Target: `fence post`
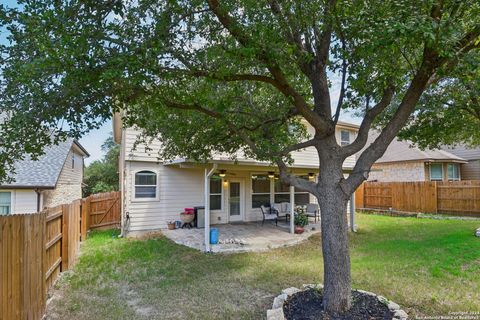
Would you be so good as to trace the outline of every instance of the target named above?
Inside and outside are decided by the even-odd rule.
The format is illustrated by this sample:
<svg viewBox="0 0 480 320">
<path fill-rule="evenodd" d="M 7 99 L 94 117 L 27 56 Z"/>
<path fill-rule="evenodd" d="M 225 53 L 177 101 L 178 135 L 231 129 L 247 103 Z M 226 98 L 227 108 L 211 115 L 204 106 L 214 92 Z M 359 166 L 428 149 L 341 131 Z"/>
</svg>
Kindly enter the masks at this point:
<svg viewBox="0 0 480 320">
<path fill-rule="evenodd" d="M 434 213 L 438 214 L 438 185 L 436 181 L 434 183 L 434 202 L 435 206 L 434 209 Z"/>
<path fill-rule="evenodd" d="M 68 247 L 68 243 L 69 239 L 68 238 L 69 234 L 68 230 L 69 222 L 69 212 L 70 206 L 68 205 L 62 205 L 62 252 L 61 256 L 62 260 L 61 265 L 61 270 L 62 272 L 68 270 L 69 266 Z"/>
<path fill-rule="evenodd" d="M 88 201 L 89 197 L 85 198 L 84 197 L 81 201 L 81 241 L 85 241 L 86 239 L 87 232 L 88 228 L 88 224 L 87 220 L 89 208 L 88 207 Z"/>
</svg>

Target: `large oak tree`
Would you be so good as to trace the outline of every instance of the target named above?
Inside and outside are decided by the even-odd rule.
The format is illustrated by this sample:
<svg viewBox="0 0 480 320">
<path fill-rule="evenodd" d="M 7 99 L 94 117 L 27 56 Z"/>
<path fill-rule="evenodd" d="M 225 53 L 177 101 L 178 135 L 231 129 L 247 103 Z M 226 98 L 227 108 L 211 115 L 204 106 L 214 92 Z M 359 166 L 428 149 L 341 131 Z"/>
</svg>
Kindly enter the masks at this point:
<svg viewBox="0 0 480 320">
<path fill-rule="evenodd" d="M 366 1 L 344 0 L 286 1 L 231 0 L 153 1 L 85 0 L 51 1 L 26 1 L 17 9 L 3 7 L 0 13 L 2 24 L 9 30 L 11 43 L 2 48 L 0 107 L 9 117 L 1 128 L 0 156 L 5 168 L 24 152 L 39 154 L 41 146 L 66 136 L 77 137 L 100 124 L 116 110 L 123 109 L 125 123 L 143 128 L 146 136 L 159 138 L 165 143 L 160 156 L 165 159 L 180 156 L 201 160 L 208 159 L 214 150 L 234 155 L 237 149 L 256 159 L 268 160 L 277 165 L 283 181 L 314 194 L 320 202 L 324 261 L 324 306 L 328 312 L 343 312 L 351 306 L 351 287 L 346 205 L 352 193 L 368 176 L 371 166 L 384 152 L 391 141 L 412 118 L 417 104 L 425 91 L 433 98 L 445 91 L 429 89 L 440 85 L 448 90 L 455 82 L 442 80 L 477 71 L 478 65 L 465 63 L 479 58 L 480 6 L 478 0 L 376 0 Z M 318 183 L 303 180 L 289 173 L 290 152 L 308 147 L 316 148 L 320 162 Z M 343 109 L 353 109 L 363 117 L 357 137 L 350 145 L 340 146 L 335 139 L 335 126 Z M 361 151 L 352 173 L 344 179 L 342 167 L 344 159 Z M 382 124 L 381 133 L 371 145 L 365 146 L 373 122 Z M 337 77 L 341 80 L 338 102 L 332 109 L 331 84 Z M 306 121 L 316 130 L 313 136 L 307 135 L 301 119 Z"/>
</svg>

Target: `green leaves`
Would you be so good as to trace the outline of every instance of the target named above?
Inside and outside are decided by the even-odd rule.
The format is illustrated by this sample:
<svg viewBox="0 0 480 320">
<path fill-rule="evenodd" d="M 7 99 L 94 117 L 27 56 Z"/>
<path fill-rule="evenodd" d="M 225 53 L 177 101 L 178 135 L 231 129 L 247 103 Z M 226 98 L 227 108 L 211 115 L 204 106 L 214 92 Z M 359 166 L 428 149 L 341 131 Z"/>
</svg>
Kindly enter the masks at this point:
<svg viewBox="0 0 480 320">
<path fill-rule="evenodd" d="M 347 65 L 345 101 L 342 109 L 364 114 L 367 101 L 378 103 L 386 87 L 395 86 L 397 100 L 401 99 L 416 73 L 423 67 L 426 49 L 437 53 L 442 65 L 436 75 L 443 79 L 463 79 L 470 84 L 478 74 L 478 64 L 468 62 L 468 67 L 452 72 L 460 62 L 478 56 L 478 48 L 465 55 L 459 47 L 460 39 L 480 26 L 480 6 L 478 1 L 444 1 L 440 16 L 435 16 L 434 1 L 337 1 L 336 6 L 327 10 L 325 1 L 302 1 L 262 2 L 250 0 L 221 2 L 221 8 L 230 18 L 230 31 L 203 0 L 183 1 L 61 1 L 28 2 L 16 9 L 0 8 L 0 24 L 9 29 L 11 43 L 1 48 L 0 111 L 11 115 L 1 129 L 0 158 L 6 166 L 26 153 L 39 155 L 43 146 L 69 136 L 78 137 L 101 124 L 115 110 L 124 109 L 126 125 L 139 125 L 149 136 L 161 138 L 165 145 L 161 158 L 181 156 L 205 160 L 214 152 L 224 152 L 234 158 L 238 149 L 257 159 L 275 161 L 282 149 L 306 138 L 302 125 L 294 134 L 287 129 L 299 121 L 298 99 L 316 112 L 334 98 L 325 93 L 313 95 L 323 68 L 317 66 L 322 36 L 331 32 L 326 64 L 328 75 L 335 79 Z M 432 89 L 418 113 L 428 119 L 437 112 L 429 112 L 430 101 L 457 92 L 450 100 L 463 105 L 467 99 L 459 97 L 464 90 L 453 81 L 442 81 L 442 90 Z M 468 45 L 479 46 L 478 33 Z M 323 111 L 324 123 L 330 123 L 329 112 Z M 397 105 L 392 105 L 384 120 L 395 112 Z"/>
<path fill-rule="evenodd" d="M 118 160 L 120 150 L 119 146 L 114 143 L 111 136 L 102 144 L 102 151 L 105 152 L 103 159 L 94 161 L 85 168 L 84 181 L 85 186 L 83 189 L 83 196 L 89 196 L 87 195 L 103 192 L 114 191 L 119 189 Z"/>
</svg>

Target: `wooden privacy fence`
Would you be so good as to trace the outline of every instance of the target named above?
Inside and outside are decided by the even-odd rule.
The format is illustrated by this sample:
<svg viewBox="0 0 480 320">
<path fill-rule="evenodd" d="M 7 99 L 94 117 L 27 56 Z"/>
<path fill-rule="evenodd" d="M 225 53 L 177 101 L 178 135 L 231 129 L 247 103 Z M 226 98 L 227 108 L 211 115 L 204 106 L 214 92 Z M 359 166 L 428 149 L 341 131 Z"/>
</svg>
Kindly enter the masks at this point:
<svg viewBox="0 0 480 320">
<path fill-rule="evenodd" d="M 87 231 L 91 228 L 120 225 L 120 208 L 119 191 L 92 196 L 63 205 L 48 209 L 36 214 L 0 216 L 0 320 L 21 319 L 41 319 L 44 315 L 46 303 L 46 293 L 54 284 L 60 273 L 71 268 L 76 262 L 80 246 L 80 241 L 85 239 Z"/>
<path fill-rule="evenodd" d="M 95 194 L 83 199 L 82 200 L 82 216 L 86 222 L 82 230 L 82 234 L 86 233 L 87 230 L 92 229 L 97 229 L 119 227 L 120 223 L 120 192 L 117 191 Z"/>
<path fill-rule="evenodd" d="M 46 300 L 46 292 L 52 287 L 60 273 L 72 267 L 75 262 L 78 253 L 80 241 L 80 213 L 81 199 L 70 204 L 57 206 L 36 214 L 3 216 L 0 217 L 0 274 L 1 286 L 0 309 L 0 319 L 42 319 L 45 310 Z"/>
<path fill-rule="evenodd" d="M 45 267 L 46 256 L 45 243 L 46 213 L 41 214 L 4 216 L 0 216 L 0 319 L 4 320 L 17 319 L 41 319 L 44 313 L 46 302 L 46 290 Z"/>
<path fill-rule="evenodd" d="M 357 208 L 362 209 L 374 209 L 413 212 L 436 213 L 462 215 L 475 215 L 480 216 L 480 181 L 474 180 L 469 181 L 429 182 L 365 182 L 358 188 L 355 194 L 355 203 Z"/>
</svg>

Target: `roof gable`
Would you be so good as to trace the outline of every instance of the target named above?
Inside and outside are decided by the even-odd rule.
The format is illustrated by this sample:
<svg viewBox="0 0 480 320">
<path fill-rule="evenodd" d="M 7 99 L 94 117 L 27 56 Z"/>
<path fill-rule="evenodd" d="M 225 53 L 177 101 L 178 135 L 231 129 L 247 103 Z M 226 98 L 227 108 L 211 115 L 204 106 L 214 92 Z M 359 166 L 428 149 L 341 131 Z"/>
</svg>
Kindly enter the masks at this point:
<svg viewBox="0 0 480 320">
<path fill-rule="evenodd" d="M 413 143 L 407 140 L 399 140 L 395 138 L 388 147 L 383 156 L 376 161 L 376 163 L 398 162 L 405 161 L 442 161 L 465 162 L 467 161 L 465 159 L 443 150 L 435 149 L 427 149 L 423 150 L 413 145 Z M 372 131 L 368 138 L 366 146 L 369 146 L 379 135 L 378 131 Z"/>
<path fill-rule="evenodd" d="M 45 155 L 40 156 L 38 160 L 33 160 L 28 155 L 25 159 L 15 163 L 15 167 L 14 182 L 2 185 L 1 188 L 25 188 L 29 187 L 34 188 L 54 188 L 62 169 L 66 159 L 72 147 L 74 141 L 72 138 L 67 140 L 56 145 L 49 146 L 44 149 Z"/>
</svg>

